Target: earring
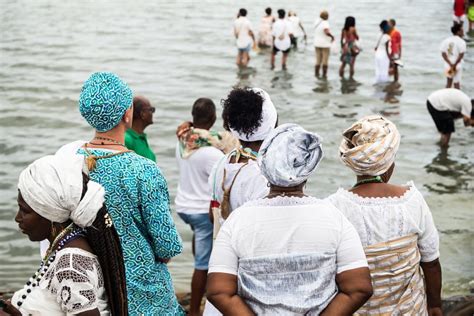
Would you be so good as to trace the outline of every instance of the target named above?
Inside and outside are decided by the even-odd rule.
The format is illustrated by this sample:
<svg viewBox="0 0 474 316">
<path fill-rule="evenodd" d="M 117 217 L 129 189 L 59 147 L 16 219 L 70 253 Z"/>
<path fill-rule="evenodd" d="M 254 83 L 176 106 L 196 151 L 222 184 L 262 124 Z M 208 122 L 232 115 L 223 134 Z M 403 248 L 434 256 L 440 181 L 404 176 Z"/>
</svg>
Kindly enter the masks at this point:
<svg viewBox="0 0 474 316">
<path fill-rule="evenodd" d="M 55 238 L 57 234 L 57 230 L 55 226 L 54 225 L 53 221 L 51 221 L 51 234 L 53 238 Z"/>
</svg>

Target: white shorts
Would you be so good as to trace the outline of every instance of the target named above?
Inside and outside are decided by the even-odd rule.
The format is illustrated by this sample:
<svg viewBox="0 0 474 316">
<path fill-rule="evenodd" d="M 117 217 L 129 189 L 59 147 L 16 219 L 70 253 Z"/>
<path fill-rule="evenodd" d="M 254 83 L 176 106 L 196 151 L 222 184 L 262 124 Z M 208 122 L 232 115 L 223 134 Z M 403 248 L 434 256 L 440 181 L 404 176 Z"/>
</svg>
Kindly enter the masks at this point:
<svg viewBox="0 0 474 316">
<path fill-rule="evenodd" d="M 459 23 L 460 24 L 464 22 L 466 16 L 464 13 L 463 15 L 459 17 L 455 15 L 453 15 L 453 20 L 455 23 Z"/>
<path fill-rule="evenodd" d="M 455 74 L 452 79 L 453 79 L 453 83 L 460 83 L 462 78 L 462 65 L 458 65 L 456 70 L 457 70 Z M 445 72 L 446 72 L 450 69 L 449 66 L 447 67 L 445 67 Z"/>
</svg>

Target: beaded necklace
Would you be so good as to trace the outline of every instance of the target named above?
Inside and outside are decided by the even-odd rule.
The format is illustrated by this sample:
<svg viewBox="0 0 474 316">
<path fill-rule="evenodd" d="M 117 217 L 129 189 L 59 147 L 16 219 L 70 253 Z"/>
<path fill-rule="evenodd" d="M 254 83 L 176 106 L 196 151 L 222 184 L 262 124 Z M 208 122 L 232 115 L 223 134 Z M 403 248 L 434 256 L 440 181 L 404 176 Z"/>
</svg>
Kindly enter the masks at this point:
<svg viewBox="0 0 474 316">
<path fill-rule="evenodd" d="M 108 141 L 113 143 L 117 145 L 119 145 L 123 147 L 126 147 L 125 144 L 115 140 L 111 138 L 97 136 L 95 137 L 94 138 L 94 139 Z M 105 145 L 102 141 L 101 144 L 101 145 Z"/>
<path fill-rule="evenodd" d="M 74 226 L 72 222 L 68 227 L 63 230 L 55 239 L 49 248 L 45 256 L 41 262 L 39 268 L 31 278 L 26 283 L 24 287 L 26 291 L 16 303 L 19 309 L 27 297 L 32 291 L 32 290 L 38 286 L 41 280 L 56 257 L 57 252 L 61 250 L 67 243 L 77 238 L 85 236 L 85 231 L 81 228 Z M 54 250 L 56 244 L 58 245 Z"/>
<path fill-rule="evenodd" d="M 380 175 L 375 177 L 364 179 L 359 181 L 353 186 L 354 188 L 360 185 L 368 183 L 382 183 L 384 182 Z"/>
<path fill-rule="evenodd" d="M 245 158 L 253 160 L 256 160 L 258 156 L 258 152 L 253 151 L 252 149 L 247 147 L 245 148 L 244 149 L 241 145 L 238 151 L 239 156 L 245 157 Z"/>
</svg>

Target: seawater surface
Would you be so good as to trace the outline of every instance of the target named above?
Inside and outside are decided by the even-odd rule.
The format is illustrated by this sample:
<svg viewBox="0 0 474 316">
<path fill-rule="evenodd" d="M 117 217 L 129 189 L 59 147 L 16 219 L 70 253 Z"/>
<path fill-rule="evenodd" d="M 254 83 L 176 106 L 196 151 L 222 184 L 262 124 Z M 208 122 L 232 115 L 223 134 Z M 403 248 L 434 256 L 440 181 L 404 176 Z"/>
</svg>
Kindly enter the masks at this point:
<svg viewBox="0 0 474 316">
<path fill-rule="evenodd" d="M 168 181 L 172 199 L 176 191 L 178 172 L 174 157 L 176 125 L 190 117 L 190 107 L 196 98 L 205 96 L 213 99 L 221 112 L 220 101 L 234 85 L 258 86 L 267 90 L 278 109 L 280 123 L 295 122 L 323 136 L 325 157 L 307 185 L 308 192 L 318 197 L 324 197 L 336 191 L 339 186 L 350 187 L 354 182 L 354 175 L 339 162 L 337 151 L 342 131 L 356 119 L 368 114 L 382 113 L 398 124 L 402 137 L 393 183 L 404 183 L 412 179 L 425 196 L 440 232 L 444 295 L 467 293 L 474 285 L 474 251 L 473 198 L 474 186 L 473 129 L 463 127 L 459 121 L 448 152 L 441 151 L 436 144 L 439 136 L 426 109 L 426 98 L 431 92 L 444 86 L 443 65 L 439 50 L 440 42 L 450 34 L 452 1 L 343 1 L 226 1 L 52 1 L 0 0 L 0 290 L 20 288 L 36 268 L 40 261 L 38 246 L 22 235 L 13 219 L 16 212 L 17 179 L 20 171 L 35 159 L 54 152 L 63 144 L 79 139 L 91 139 L 93 132 L 78 113 L 77 102 L 83 81 L 94 71 L 114 71 L 130 84 L 135 94 L 149 97 L 156 108 L 155 123 L 146 130 L 160 165 Z M 252 53 L 251 68 L 241 72 L 236 69 L 232 24 L 239 7 L 247 7 L 252 24 L 257 27 L 265 7 L 271 5 L 276 12 L 280 7 L 297 11 L 308 34 L 308 43 L 289 56 L 287 73 L 280 70 L 278 57 L 276 71 L 270 71 L 268 52 Z M 313 75 L 312 23 L 321 9 L 329 9 L 332 31 L 338 39 L 346 15 L 355 16 L 363 50 L 357 60 L 355 82 L 340 80 L 337 73 L 338 57 L 331 54 L 328 81 L 316 80 Z M 405 66 L 401 71 L 401 87 L 389 90 L 373 86 L 374 69 L 373 50 L 379 35 L 378 25 L 383 18 L 396 18 L 403 37 L 403 58 Z M 175 215 L 177 225 L 185 243 L 185 252 L 169 263 L 177 291 L 188 291 L 193 266 L 190 229 Z M 470 42 L 464 66 L 463 90 L 474 97 L 473 42 Z M 219 119 L 216 128 L 223 124 Z"/>
</svg>

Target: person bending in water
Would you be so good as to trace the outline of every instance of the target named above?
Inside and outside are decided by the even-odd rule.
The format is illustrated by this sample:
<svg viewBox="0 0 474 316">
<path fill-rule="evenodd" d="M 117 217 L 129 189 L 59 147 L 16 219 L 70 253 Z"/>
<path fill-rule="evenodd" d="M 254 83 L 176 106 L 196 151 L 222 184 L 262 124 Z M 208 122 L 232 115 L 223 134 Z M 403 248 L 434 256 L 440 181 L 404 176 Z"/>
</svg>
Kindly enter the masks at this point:
<svg viewBox="0 0 474 316">
<path fill-rule="evenodd" d="M 451 135 L 455 130 L 454 120 L 462 117 L 465 126 L 474 126 L 474 113 L 473 109 L 474 105 L 474 100 L 470 99 L 466 94 L 458 89 L 450 88 L 445 88 L 434 92 L 428 97 L 427 104 L 427 108 L 433 119 L 437 128 L 441 135 L 440 144 L 443 147 L 447 147 L 449 143 Z"/>
</svg>

